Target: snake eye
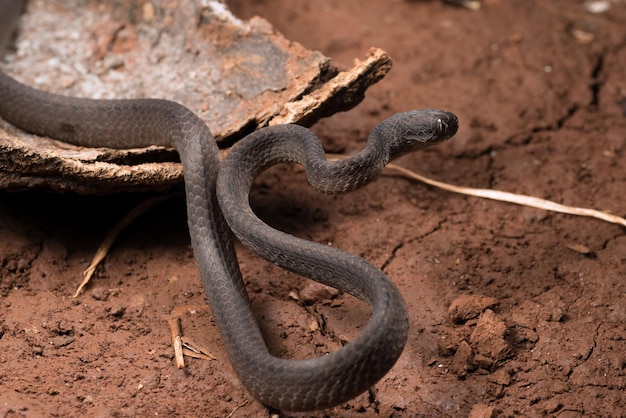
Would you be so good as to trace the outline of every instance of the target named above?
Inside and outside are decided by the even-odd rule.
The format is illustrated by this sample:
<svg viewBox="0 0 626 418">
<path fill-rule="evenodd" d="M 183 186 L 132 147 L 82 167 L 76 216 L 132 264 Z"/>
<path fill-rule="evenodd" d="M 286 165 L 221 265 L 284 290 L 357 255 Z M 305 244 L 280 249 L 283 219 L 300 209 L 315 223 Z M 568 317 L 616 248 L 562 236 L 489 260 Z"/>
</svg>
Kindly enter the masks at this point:
<svg viewBox="0 0 626 418">
<path fill-rule="evenodd" d="M 436 120 L 436 133 L 439 135 L 443 133 L 447 129 L 447 125 L 445 124 L 441 118 L 440 118 Z"/>
</svg>

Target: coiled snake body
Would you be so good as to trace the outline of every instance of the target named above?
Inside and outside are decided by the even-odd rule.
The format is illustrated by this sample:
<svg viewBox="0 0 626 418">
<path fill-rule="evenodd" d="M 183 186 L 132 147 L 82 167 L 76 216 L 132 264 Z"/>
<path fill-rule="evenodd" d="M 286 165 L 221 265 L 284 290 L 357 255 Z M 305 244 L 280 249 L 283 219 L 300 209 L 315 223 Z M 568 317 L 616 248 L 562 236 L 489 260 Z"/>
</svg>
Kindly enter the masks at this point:
<svg viewBox="0 0 626 418">
<path fill-rule="evenodd" d="M 258 130 L 238 143 L 223 162 L 208 127 L 190 110 L 174 102 L 154 99 L 120 100 L 94 100 L 56 95 L 31 88 L 0 72 L 0 116 L 16 126 L 33 133 L 88 147 L 128 148 L 155 145 L 173 146 L 178 152 L 183 165 L 190 235 L 202 282 L 215 320 L 236 373 L 247 389 L 260 401 L 275 408 L 290 410 L 310 410 L 326 408 L 346 401 L 366 390 L 384 376 L 400 356 L 407 339 L 408 317 L 403 299 L 395 286 L 382 272 L 362 259 L 327 246 L 306 241 L 272 229 L 254 215 L 247 199 L 253 179 L 263 170 L 279 162 L 297 162 L 305 167 L 309 181 L 315 188 L 326 193 L 344 192 L 358 188 L 374 180 L 388 161 L 406 153 L 446 140 L 457 131 L 458 119 L 449 112 L 430 109 L 397 114 L 377 125 L 370 136 L 366 148 L 354 157 L 336 162 L 327 162 L 319 139 L 310 130 L 294 125 L 275 126 Z M 358 297 L 372 307 L 372 316 L 360 334 L 344 347 L 323 357 L 303 360 L 287 360 L 274 357 L 268 351 L 250 307 L 234 251 L 232 233 L 246 245 L 262 256 L 286 269 L 321 282 Z M 0 49 L 19 16 L 22 2 L 18 0 L 0 0 Z"/>
</svg>

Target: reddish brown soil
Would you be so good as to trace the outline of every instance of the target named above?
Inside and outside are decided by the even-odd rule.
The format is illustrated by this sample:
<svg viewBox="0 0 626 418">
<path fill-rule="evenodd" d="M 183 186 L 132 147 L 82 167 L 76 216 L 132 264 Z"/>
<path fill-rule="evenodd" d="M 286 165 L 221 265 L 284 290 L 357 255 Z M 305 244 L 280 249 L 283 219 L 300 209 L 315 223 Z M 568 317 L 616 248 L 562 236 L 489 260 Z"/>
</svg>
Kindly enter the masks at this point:
<svg viewBox="0 0 626 418">
<path fill-rule="evenodd" d="M 362 190 L 342 197 L 321 197 L 305 185 L 301 169 L 283 166 L 263 174 L 251 198 L 258 213 L 277 228 L 360 255 L 383 269 L 401 290 L 409 306 L 411 330 L 405 352 L 390 373 L 368 393 L 332 410 L 295 416 L 560 416 L 624 416 L 626 408 L 626 242 L 623 226 L 451 194 L 390 174 Z M 229 5 L 243 19 L 259 13 L 285 35 L 346 65 L 373 46 L 383 47 L 394 59 L 394 68 L 353 111 L 332 117 L 315 126 L 329 151 L 353 153 L 362 147 L 370 129 L 388 114 L 413 108 L 438 107 L 456 111 L 462 124 L 452 142 L 402 159 L 400 164 L 443 181 L 469 186 L 502 189 L 626 215 L 626 119 L 623 99 L 626 94 L 626 4 L 615 0 L 609 13 L 595 15 L 585 11 L 581 1 L 485 1 L 482 11 L 472 12 L 437 2 L 300 0 L 255 2 L 238 0 Z M 126 230 L 82 297 L 71 298 L 83 271 L 105 233 L 146 195 L 95 197 L 34 193 L 0 194 L 0 415 L 5 416 L 212 416 L 257 417 L 273 413 L 249 396 L 236 377 L 208 312 L 190 248 L 183 199 L 174 199 L 152 211 Z M 348 297 L 321 293 L 305 280 L 284 273 L 239 247 L 242 266 L 256 310 L 273 351 L 288 358 L 324 354 L 354 336 L 366 320 L 369 310 Z M 217 361 L 189 360 L 186 370 L 175 369 L 166 315 L 183 307 L 197 308 L 181 318 L 185 334 L 211 350 Z M 588 255 L 570 249 L 575 245 L 588 247 Z"/>
</svg>

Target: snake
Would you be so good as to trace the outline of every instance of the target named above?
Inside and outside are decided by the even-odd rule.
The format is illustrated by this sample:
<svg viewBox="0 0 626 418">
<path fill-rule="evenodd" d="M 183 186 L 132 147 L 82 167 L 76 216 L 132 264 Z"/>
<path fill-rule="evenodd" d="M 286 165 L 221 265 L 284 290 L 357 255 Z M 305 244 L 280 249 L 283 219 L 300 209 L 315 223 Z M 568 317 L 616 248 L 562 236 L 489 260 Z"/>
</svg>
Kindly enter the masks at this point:
<svg viewBox="0 0 626 418">
<path fill-rule="evenodd" d="M 318 137 L 309 129 L 296 125 L 277 125 L 258 129 L 235 144 L 225 159 L 221 158 L 217 144 L 206 124 L 191 110 L 176 102 L 159 99 L 130 99 L 98 100 L 59 95 L 32 88 L 0 71 L 0 117 L 15 126 L 31 133 L 86 147 L 135 148 L 156 145 L 172 147 L 178 152 L 183 168 L 189 231 L 194 255 L 210 309 L 235 372 L 245 388 L 264 405 L 281 410 L 304 411 L 323 409 L 342 404 L 369 389 L 389 371 L 401 355 L 408 338 L 408 310 L 399 290 L 381 270 L 361 258 L 330 246 L 305 240 L 271 228 L 255 215 L 250 205 L 249 194 L 255 178 L 264 170 L 279 163 L 290 162 L 304 166 L 308 182 L 322 193 L 345 193 L 374 181 L 388 162 L 400 156 L 447 140 L 457 132 L 458 120 L 453 113 L 433 108 L 394 114 L 374 127 L 363 150 L 345 160 L 329 161 Z M 287 359 L 274 356 L 268 349 L 253 312 L 240 270 L 234 246 L 235 238 L 271 262 L 297 274 L 336 288 L 361 300 L 371 307 L 370 318 L 355 338 L 335 351 L 315 358 Z M 0 0 L 0 52 L 4 49 L 23 11 L 23 0 Z"/>
</svg>

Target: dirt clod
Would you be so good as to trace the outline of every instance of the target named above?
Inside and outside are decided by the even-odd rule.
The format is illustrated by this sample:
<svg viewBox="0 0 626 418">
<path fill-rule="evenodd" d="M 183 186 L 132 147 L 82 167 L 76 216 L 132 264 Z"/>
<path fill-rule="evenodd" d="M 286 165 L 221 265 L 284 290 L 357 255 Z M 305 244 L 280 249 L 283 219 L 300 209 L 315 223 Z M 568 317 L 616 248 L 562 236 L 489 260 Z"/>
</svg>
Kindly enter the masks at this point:
<svg viewBox="0 0 626 418">
<path fill-rule="evenodd" d="M 510 348 L 504 337 L 507 330 L 506 326 L 500 317 L 490 310 L 486 310 L 480 317 L 470 337 L 470 342 L 479 355 L 496 362 L 505 359 L 510 353 Z"/>
<path fill-rule="evenodd" d="M 477 295 L 470 295 L 468 296 L 463 296 L 456 299 L 452 302 L 448 310 L 449 319 L 454 323 L 462 323 L 468 321 L 466 320 L 477 318 L 485 309 L 493 307 L 497 304 L 497 300 L 494 298 Z"/>
</svg>

